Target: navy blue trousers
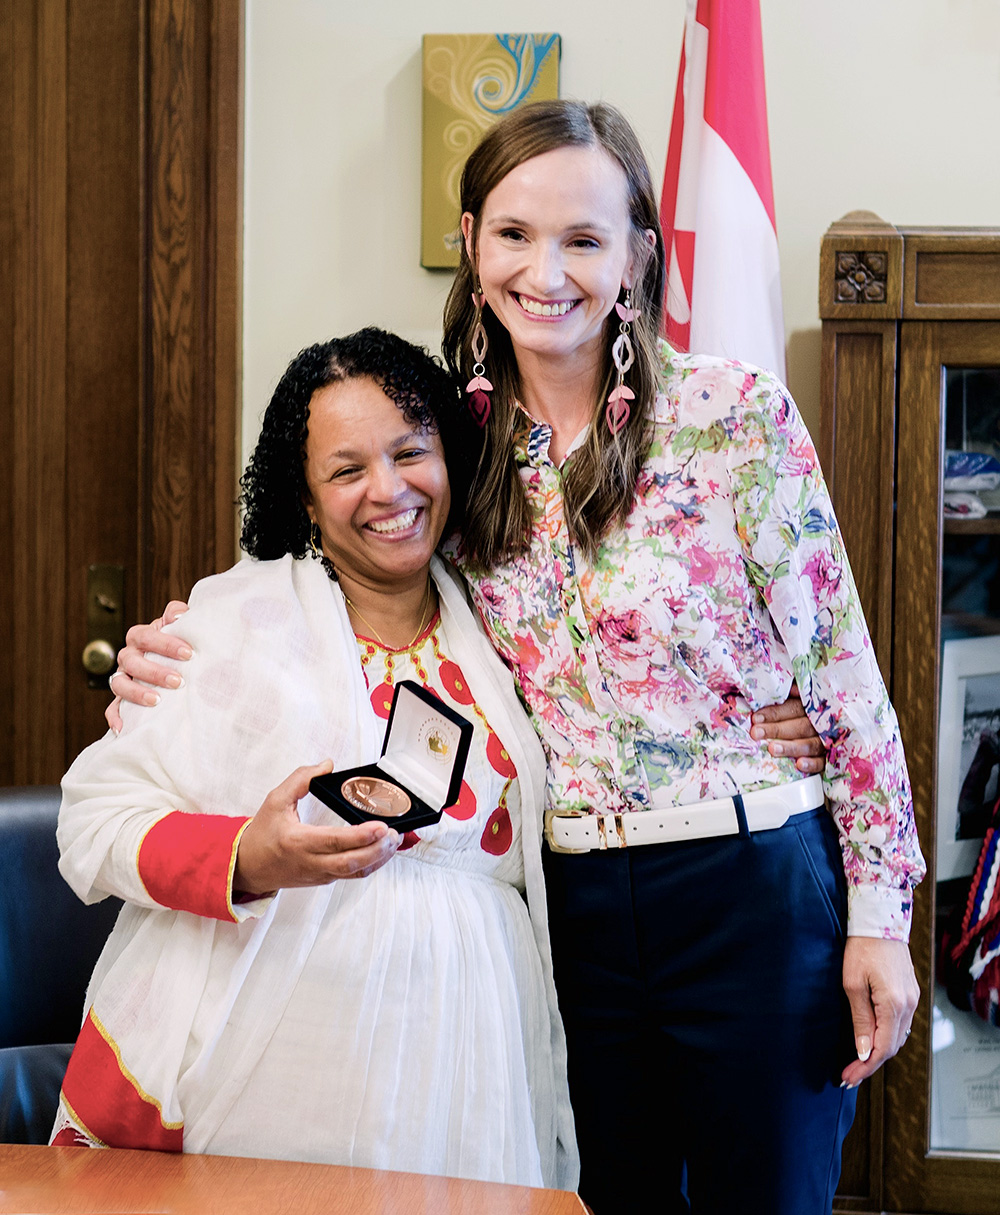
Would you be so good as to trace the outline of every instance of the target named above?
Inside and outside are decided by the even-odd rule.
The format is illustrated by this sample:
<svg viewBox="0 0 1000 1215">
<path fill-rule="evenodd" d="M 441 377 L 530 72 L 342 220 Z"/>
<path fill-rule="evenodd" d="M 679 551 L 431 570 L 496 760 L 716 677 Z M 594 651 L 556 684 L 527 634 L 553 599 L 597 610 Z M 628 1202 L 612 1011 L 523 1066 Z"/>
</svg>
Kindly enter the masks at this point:
<svg viewBox="0 0 1000 1215">
<path fill-rule="evenodd" d="M 598 1215 L 689 1211 L 699 1215 L 828 1215 L 839 1177 L 842 1142 L 853 1120 L 856 1094 L 840 1087 L 840 1071 L 854 1055 L 850 1015 L 841 984 L 847 892 L 836 830 L 825 808 L 796 816 L 782 828 L 748 835 L 575 855 L 544 852 L 556 983 L 568 1038 L 571 1095 L 582 1159 L 581 1195 Z"/>
</svg>

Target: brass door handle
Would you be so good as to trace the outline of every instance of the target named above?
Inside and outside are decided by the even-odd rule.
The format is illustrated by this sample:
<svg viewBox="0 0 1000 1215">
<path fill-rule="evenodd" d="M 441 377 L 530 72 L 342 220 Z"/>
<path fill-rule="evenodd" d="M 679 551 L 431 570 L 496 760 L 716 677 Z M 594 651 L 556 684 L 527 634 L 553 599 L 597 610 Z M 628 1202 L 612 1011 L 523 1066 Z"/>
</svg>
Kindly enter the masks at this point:
<svg viewBox="0 0 1000 1215">
<path fill-rule="evenodd" d="M 108 692 L 108 675 L 115 670 L 117 663 L 117 652 L 125 641 L 124 610 L 124 567 L 120 565 L 94 565 L 87 567 L 87 643 L 82 654 L 82 664 L 87 673 L 88 688 Z"/>
<path fill-rule="evenodd" d="M 85 647 L 82 654 L 83 666 L 89 674 L 97 676 L 107 675 L 116 665 L 116 651 L 109 641 L 102 639 L 90 641 Z"/>
</svg>

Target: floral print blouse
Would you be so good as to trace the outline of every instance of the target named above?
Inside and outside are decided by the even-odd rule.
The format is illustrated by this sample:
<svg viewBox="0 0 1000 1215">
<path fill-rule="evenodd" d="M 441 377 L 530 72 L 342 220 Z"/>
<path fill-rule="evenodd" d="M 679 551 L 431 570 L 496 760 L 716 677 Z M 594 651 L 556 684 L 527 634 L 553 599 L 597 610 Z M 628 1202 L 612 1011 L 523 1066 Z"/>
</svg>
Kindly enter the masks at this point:
<svg viewBox="0 0 1000 1215">
<path fill-rule="evenodd" d="M 548 456 L 551 428 L 527 418 L 515 452 L 534 519 L 530 552 L 486 574 L 465 568 L 480 615 L 496 647 L 512 669 L 549 761 L 548 805 L 555 810 L 640 811 L 651 806 L 687 804 L 801 778 L 791 759 L 775 758 L 750 735 L 750 712 L 785 699 L 795 679 L 808 715 L 828 748 L 824 786 L 841 839 L 849 896 L 850 933 L 907 939 L 913 888 L 924 873 L 898 725 L 882 680 L 814 448 L 793 402 L 776 379 L 761 370 L 708 357 L 680 355 L 664 346 L 662 392 L 656 400 L 652 442 L 627 522 L 607 536 L 593 561 L 570 540 L 563 508 L 561 471 Z"/>
</svg>

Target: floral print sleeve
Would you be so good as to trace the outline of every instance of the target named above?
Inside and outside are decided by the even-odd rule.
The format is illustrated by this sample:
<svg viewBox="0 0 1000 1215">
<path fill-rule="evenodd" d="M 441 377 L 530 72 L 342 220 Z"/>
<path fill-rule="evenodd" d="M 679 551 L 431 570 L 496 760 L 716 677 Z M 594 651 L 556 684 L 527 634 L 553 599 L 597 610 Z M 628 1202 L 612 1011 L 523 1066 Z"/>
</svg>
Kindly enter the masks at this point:
<svg viewBox="0 0 1000 1215">
<path fill-rule="evenodd" d="M 824 785 L 840 833 L 849 895 L 849 930 L 851 934 L 907 938 L 913 888 L 926 871 L 916 837 L 911 794 L 896 717 L 884 687 L 832 506 L 809 435 L 792 401 L 769 375 L 747 370 L 738 405 L 724 418 L 716 410 L 713 424 L 726 431 L 727 462 L 737 531 L 751 582 L 755 585 L 786 648 L 806 711 L 828 748 Z"/>
</svg>

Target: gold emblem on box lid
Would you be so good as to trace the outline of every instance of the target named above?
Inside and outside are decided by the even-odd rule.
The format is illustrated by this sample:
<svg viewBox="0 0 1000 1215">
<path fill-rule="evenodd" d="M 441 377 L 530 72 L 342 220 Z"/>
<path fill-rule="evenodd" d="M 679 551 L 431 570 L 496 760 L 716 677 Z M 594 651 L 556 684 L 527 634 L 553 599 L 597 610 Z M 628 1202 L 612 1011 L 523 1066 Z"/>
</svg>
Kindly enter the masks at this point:
<svg viewBox="0 0 1000 1215">
<path fill-rule="evenodd" d="M 419 735 L 421 741 L 432 758 L 439 762 L 447 762 L 452 749 L 452 742 L 440 719 L 431 719 L 422 726 Z"/>
</svg>

